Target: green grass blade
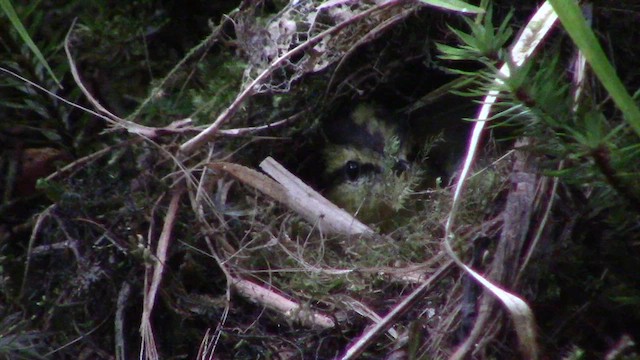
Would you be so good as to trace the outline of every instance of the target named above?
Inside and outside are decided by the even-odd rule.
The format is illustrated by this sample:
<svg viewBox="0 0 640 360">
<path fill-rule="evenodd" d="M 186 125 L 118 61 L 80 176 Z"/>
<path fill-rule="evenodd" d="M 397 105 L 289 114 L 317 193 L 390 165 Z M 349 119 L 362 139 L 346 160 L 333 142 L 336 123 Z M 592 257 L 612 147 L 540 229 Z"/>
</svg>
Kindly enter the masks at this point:
<svg viewBox="0 0 640 360">
<path fill-rule="evenodd" d="M 549 0 L 557 14 L 565 29 L 576 45 L 582 52 L 596 75 L 603 85 L 615 103 L 623 113 L 625 120 L 629 123 L 636 133 L 640 136 L 640 111 L 629 93 L 625 88 L 612 65 L 608 60 L 594 33 L 588 25 L 582 14 L 581 10 L 575 1 L 571 0 Z"/>
<path fill-rule="evenodd" d="M 15 11 L 10 0 L 0 0 L 0 7 L 4 13 L 9 19 L 13 26 L 16 30 L 24 42 L 30 49 L 36 57 L 39 62 L 43 65 L 57 84 L 60 86 L 62 86 L 37 46 L 32 40 L 27 31 L 20 20 Z"/>
<path fill-rule="evenodd" d="M 465 13 L 471 13 L 473 14 L 484 13 L 484 9 L 480 7 L 469 4 L 467 2 L 460 0 L 420 0 L 424 3 L 433 6 L 448 10 Z"/>
</svg>

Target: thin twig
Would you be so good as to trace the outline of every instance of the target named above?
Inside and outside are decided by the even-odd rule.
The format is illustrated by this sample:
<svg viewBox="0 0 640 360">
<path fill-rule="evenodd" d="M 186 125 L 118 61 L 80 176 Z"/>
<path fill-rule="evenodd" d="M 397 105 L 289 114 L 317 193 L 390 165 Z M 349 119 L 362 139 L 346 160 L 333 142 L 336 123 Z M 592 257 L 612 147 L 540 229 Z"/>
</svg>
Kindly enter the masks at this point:
<svg viewBox="0 0 640 360">
<path fill-rule="evenodd" d="M 289 319 L 308 327 L 321 328 L 326 329 L 335 327 L 335 323 L 330 317 L 307 308 L 302 305 L 291 300 L 284 296 L 262 286 L 247 280 L 237 278 L 233 280 L 233 287 L 244 297 L 254 302 L 276 311 L 282 314 Z"/>
<path fill-rule="evenodd" d="M 90 93 L 83 83 L 71 52 L 71 36 L 75 23 L 75 19 L 65 37 L 64 47 L 72 75 L 76 84 L 87 99 L 98 112 L 93 111 L 72 103 L 57 96 L 52 94 L 55 97 L 75 107 L 77 107 L 106 121 L 117 129 L 122 128 L 126 129 L 129 133 L 138 134 L 148 138 L 155 138 L 166 133 L 183 132 L 185 127 L 192 124 L 184 120 L 180 120 L 162 128 L 157 128 L 145 126 L 119 117 L 108 110 Z M 43 90 L 40 86 L 36 86 Z"/>
<path fill-rule="evenodd" d="M 115 353 L 116 360 L 126 360 L 127 358 L 125 335 L 125 312 L 131 293 L 131 285 L 125 281 L 122 285 L 118 294 L 114 325 L 115 335 L 114 333 Z"/>
<path fill-rule="evenodd" d="M 230 136 L 231 137 L 242 136 L 253 133 L 276 128 L 287 125 L 301 118 L 309 109 L 305 109 L 287 118 L 268 124 L 252 127 L 229 129 L 222 129 L 218 132 L 222 135 Z"/>
<path fill-rule="evenodd" d="M 50 217 L 51 213 L 56 206 L 55 204 L 48 207 L 48 208 L 38 215 L 37 219 L 32 231 L 29 241 L 27 251 L 27 258 L 25 262 L 25 266 L 21 285 L 19 293 L 17 298 L 18 300 L 22 299 L 26 285 L 28 277 L 28 273 L 31 260 L 32 252 L 36 239 L 44 223 L 44 220 Z"/>
<path fill-rule="evenodd" d="M 433 290 L 433 285 L 448 273 L 453 267 L 454 262 L 450 260 L 439 267 L 439 269 L 410 294 L 406 297 L 396 306 L 379 322 L 372 327 L 367 329 L 358 339 L 354 344 L 350 346 L 344 354 L 339 359 L 344 360 L 355 359 L 365 351 L 367 347 L 371 345 L 376 338 L 385 332 L 403 315 L 408 311 L 431 290 Z"/>
<path fill-rule="evenodd" d="M 445 250 L 455 262 L 459 266 L 501 301 L 512 317 L 520 342 L 522 355 L 530 359 L 535 359 L 539 356 L 534 332 L 535 328 L 531 311 L 527 304 L 517 296 L 502 289 L 485 278 L 463 263 L 453 250 L 451 243 L 455 236 L 453 228 L 465 183 L 475 157 L 484 128 L 493 106 L 499 95 L 499 90 L 491 90 L 485 97 L 472 133 L 462 170 L 455 188 L 453 203 L 445 227 L 445 237 L 443 244 Z M 545 2 L 533 16 L 515 43 L 510 52 L 514 66 L 520 67 L 531 55 L 548 33 L 557 20 L 557 16 L 549 3 Z M 480 335 L 482 326 L 478 320 L 471 334 L 456 351 L 450 359 L 461 359 L 466 358 L 476 341 L 476 337 Z M 499 71 L 501 76 L 510 77 L 510 72 L 509 64 L 504 64 Z M 495 83 L 497 87 L 504 82 L 497 76 Z"/>
<path fill-rule="evenodd" d="M 231 119 L 247 99 L 256 93 L 259 85 L 263 83 L 274 71 L 278 69 L 292 57 L 309 48 L 314 46 L 324 38 L 340 31 L 352 23 L 365 18 L 374 12 L 392 6 L 396 6 L 405 2 L 404 0 L 395 0 L 386 2 L 355 15 L 351 18 L 342 22 L 319 34 L 294 48 L 275 60 L 259 75 L 249 84 L 245 88 L 236 98 L 231 105 L 225 109 L 209 127 L 191 139 L 181 145 L 180 150 L 183 154 L 189 154 L 201 146 L 215 137 L 218 132 L 221 125 Z"/>
<path fill-rule="evenodd" d="M 179 208 L 179 204 L 183 191 L 182 187 L 174 188 L 166 214 L 162 231 L 159 238 L 156 250 L 153 272 L 150 285 L 145 287 L 145 291 L 143 311 L 141 322 L 141 333 L 143 340 L 143 344 L 141 348 L 141 353 L 144 353 L 147 357 L 156 358 L 157 352 L 150 321 L 151 313 L 153 309 L 166 262 L 168 250 Z"/>
</svg>

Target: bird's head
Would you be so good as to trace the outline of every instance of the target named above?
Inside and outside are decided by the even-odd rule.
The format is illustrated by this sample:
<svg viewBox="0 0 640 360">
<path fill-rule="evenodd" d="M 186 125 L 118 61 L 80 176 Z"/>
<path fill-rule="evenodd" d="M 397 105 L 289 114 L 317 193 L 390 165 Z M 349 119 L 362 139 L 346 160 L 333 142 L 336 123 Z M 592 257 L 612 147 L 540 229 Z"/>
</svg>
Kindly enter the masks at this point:
<svg viewBox="0 0 640 360">
<path fill-rule="evenodd" d="M 416 172 L 407 160 L 406 153 L 407 142 L 405 125 L 398 118 L 381 108 L 370 104 L 360 104 L 346 117 L 329 119 L 324 127 L 328 143 L 323 152 L 325 171 L 326 195 L 334 203 L 352 213 L 365 222 L 376 222 L 386 219 L 402 208 L 405 198 L 411 191 L 412 186 L 416 181 Z"/>
</svg>

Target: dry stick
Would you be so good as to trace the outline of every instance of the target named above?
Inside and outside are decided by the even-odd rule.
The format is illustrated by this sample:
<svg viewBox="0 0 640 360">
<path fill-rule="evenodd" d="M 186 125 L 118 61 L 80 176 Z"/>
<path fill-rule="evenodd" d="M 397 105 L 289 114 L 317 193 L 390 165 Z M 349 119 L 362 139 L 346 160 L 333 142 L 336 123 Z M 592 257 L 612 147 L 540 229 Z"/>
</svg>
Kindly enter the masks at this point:
<svg viewBox="0 0 640 360">
<path fill-rule="evenodd" d="M 259 164 L 261 169 L 278 182 L 270 187 L 274 189 L 279 188 L 283 195 L 279 198 L 272 196 L 275 199 L 285 204 L 310 222 L 319 226 L 319 230 L 324 233 L 354 235 L 355 236 L 361 235 L 370 236 L 375 233 L 372 229 L 355 218 L 351 214 L 335 205 L 316 191 L 310 187 L 271 157 L 268 157 Z"/>
<path fill-rule="evenodd" d="M 311 188 L 294 175 L 289 172 L 272 158 L 268 156 L 260 165 L 261 169 L 271 176 L 271 178 L 255 170 L 234 163 L 218 162 L 208 164 L 209 168 L 219 171 L 224 171 L 242 182 L 255 188 L 275 200 L 284 204 L 302 216 L 309 222 L 319 226 L 322 233 L 340 234 L 356 236 L 372 236 L 374 231 L 344 210 L 335 205 Z"/>
<path fill-rule="evenodd" d="M 491 273 L 492 280 L 514 289 L 520 255 L 523 251 L 532 219 L 535 199 L 536 195 L 537 169 L 533 161 L 533 155 L 522 150 L 517 150 L 515 154 L 510 186 L 512 190 L 509 193 L 502 213 L 503 223 L 499 241 L 496 247 Z M 457 356 L 461 350 L 470 351 L 469 345 L 477 347 L 476 339 L 484 335 L 483 342 L 488 342 L 494 332 L 486 330 L 491 326 L 497 324 L 495 297 L 482 297 L 478 312 L 478 316 L 468 337 L 452 357 Z M 523 357 L 531 359 L 536 358 L 535 328 L 533 324 L 532 314 L 527 314 L 523 308 L 520 314 L 510 308 L 517 308 L 512 303 L 509 308 L 517 332 L 529 335 L 526 337 L 520 336 Z M 530 142 L 525 138 L 517 141 L 514 148 L 525 148 Z M 531 318 L 531 325 L 524 321 L 525 317 Z M 524 340 L 528 338 L 529 344 Z M 530 350 L 524 349 L 531 346 Z"/>
<path fill-rule="evenodd" d="M 450 243 L 454 238 L 453 226 L 461 199 L 461 195 L 478 147 L 479 140 L 492 107 L 496 101 L 499 94 L 499 90 L 490 90 L 486 96 L 473 131 L 462 171 L 455 189 L 454 198 L 445 229 L 445 238 L 443 244 L 445 250 L 455 262 L 459 266 L 502 302 L 512 318 L 520 343 L 522 355 L 526 358 L 533 359 L 538 358 L 538 351 L 534 331 L 533 318 L 530 308 L 522 299 L 500 288 L 464 264 L 454 252 Z M 515 66 L 521 66 L 538 46 L 549 31 L 557 19 L 557 16 L 548 2 L 545 2 L 533 16 L 510 51 Z M 472 333 L 465 341 L 452 355 L 450 359 L 464 359 L 473 347 L 475 340 L 480 333 L 480 324 L 477 320 Z M 505 63 L 500 70 L 501 75 L 510 76 L 509 68 Z M 498 86 L 502 81 L 496 77 L 495 81 Z"/>
<path fill-rule="evenodd" d="M 208 348 L 209 353 L 213 354 L 220 338 L 222 334 L 222 329 L 226 323 L 230 309 L 231 299 L 231 286 L 233 278 L 229 270 L 225 265 L 223 260 L 216 252 L 212 242 L 211 241 L 208 236 L 204 236 L 205 240 L 209 248 L 210 255 L 215 261 L 218 266 L 225 275 L 227 287 L 226 286 L 225 297 L 226 301 L 224 309 L 217 324 L 215 332 L 211 337 L 212 342 Z"/>
<path fill-rule="evenodd" d="M 348 19 L 304 42 L 275 60 L 239 94 L 230 106 L 222 112 L 214 122 L 206 129 L 180 146 L 180 151 L 184 154 L 188 154 L 192 152 L 214 137 L 218 132 L 219 127 L 224 123 L 233 117 L 245 100 L 255 94 L 258 86 L 270 75 L 292 57 L 310 47 L 314 46 L 324 38 L 340 31 L 352 23 L 360 20 L 366 17 L 372 13 L 381 9 L 402 4 L 406 0 L 393 0 L 371 8 Z"/>
<path fill-rule="evenodd" d="M 92 95 L 84 85 L 81 78 L 72 55 L 70 47 L 70 37 L 75 24 L 75 19 L 66 36 L 64 45 L 65 51 L 72 75 L 77 86 L 97 111 L 97 112 L 90 110 L 75 104 L 45 90 L 46 92 L 67 103 L 73 106 L 81 109 L 104 120 L 114 126 L 124 128 L 129 132 L 134 134 L 138 134 L 148 138 L 155 138 L 166 133 L 184 132 L 184 128 L 191 124 L 190 118 L 176 121 L 163 128 L 159 128 L 144 126 L 128 120 L 123 119 L 112 113 L 100 104 L 98 100 Z"/>
<path fill-rule="evenodd" d="M 76 22 L 77 18 L 76 18 L 71 25 L 65 37 L 64 46 L 65 51 L 70 67 L 71 72 L 74 79 L 77 85 L 90 102 L 97 110 L 105 115 L 115 122 L 118 122 L 122 120 L 117 116 L 113 114 L 101 105 L 84 86 L 80 78 L 79 73 L 76 66 L 71 54 L 70 45 L 70 37 Z"/>
<path fill-rule="evenodd" d="M 179 133 L 183 133 L 189 130 L 188 126 L 192 123 L 192 119 L 183 119 L 175 121 L 165 127 L 159 128 L 148 127 L 129 122 L 116 117 L 115 119 L 70 101 L 52 92 L 38 84 L 10 70 L 0 67 L 0 71 L 6 73 L 64 103 L 72 107 L 80 110 L 97 117 L 113 125 L 118 125 L 125 128 L 130 132 L 142 135 L 148 138 L 154 138 L 164 134 Z M 72 59 L 68 53 L 70 65 L 74 74 L 74 79 L 77 83 L 79 87 L 89 99 L 90 101 L 93 99 L 92 104 L 97 107 L 103 108 L 91 95 L 82 84 Z M 125 124 L 132 124 L 129 128 Z M 50 176 L 57 176 L 55 173 Z M 126 123 L 120 123 L 120 120 Z"/>
<path fill-rule="evenodd" d="M 116 360 L 126 360 L 127 356 L 125 336 L 125 310 L 129 301 L 131 292 L 131 285 L 125 281 L 122 285 L 118 294 L 114 325 L 115 335 L 114 333 L 115 356 Z"/>
<path fill-rule="evenodd" d="M 320 266 L 309 264 L 302 256 L 298 255 L 291 250 L 287 248 L 283 242 L 276 238 L 272 236 L 271 240 L 277 243 L 281 248 L 291 259 L 297 263 L 303 268 L 305 272 L 308 272 L 316 274 L 339 275 L 346 275 L 352 273 L 356 271 L 356 269 L 340 269 L 324 268 Z M 293 247 L 297 245 L 291 240 L 287 234 L 284 234 L 285 241 L 292 244 Z"/>
<path fill-rule="evenodd" d="M 211 330 L 212 329 L 208 328 L 200 344 L 197 355 L 196 354 L 196 359 L 202 359 L 204 360 L 215 359 L 214 355 L 215 345 L 215 340 L 213 339 L 214 335 L 211 334 Z"/>
<path fill-rule="evenodd" d="M 272 129 L 286 125 L 295 121 L 301 118 L 308 110 L 308 108 L 293 115 L 281 120 L 279 120 L 269 124 L 251 127 L 228 129 L 223 129 L 219 130 L 219 133 L 230 137 L 237 137 L 257 132 L 264 130 Z"/>
<path fill-rule="evenodd" d="M 108 122 L 113 122 L 113 120 L 106 116 L 87 108 L 72 102 L 52 92 L 38 84 L 26 78 L 25 78 L 14 72 L 5 68 L 0 67 L 0 71 L 4 72 L 43 92 L 49 95 L 66 104 L 86 112 L 102 119 Z"/>
<path fill-rule="evenodd" d="M 335 323 L 331 317 L 306 308 L 298 303 L 291 300 L 286 297 L 253 282 L 244 279 L 234 278 L 232 285 L 235 290 L 244 297 L 255 303 L 261 304 L 268 308 L 276 311 L 282 314 L 290 320 L 308 327 L 327 329 L 335 327 Z"/>
<path fill-rule="evenodd" d="M 381 316 L 373 309 L 368 306 L 362 302 L 355 299 L 349 296 L 344 295 L 341 298 L 340 302 L 344 304 L 345 308 L 351 311 L 355 312 L 362 317 L 371 321 L 372 324 L 376 324 L 381 322 L 382 320 Z M 393 327 L 393 324 L 389 324 L 390 326 L 386 334 L 389 337 L 394 341 L 399 341 L 401 336 L 398 331 L 398 330 Z"/>
<path fill-rule="evenodd" d="M 342 360 L 355 359 L 365 351 L 367 347 L 371 345 L 376 338 L 385 332 L 403 315 L 408 311 L 431 290 L 433 285 L 446 275 L 453 267 L 454 262 L 451 260 L 440 266 L 437 272 L 432 275 L 388 313 L 383 319 L 361 335 L 355 343 L 348 348 L 344 355 L 338 358 Z"/>
<path fill-rule="evenodd" d="M 525 149 L 531 145 L 531 140 L 527 138 L 519 138 L 513 146 L 517 149 L 510 177 L 511 189 L 508 194 L 502 215 L 503 223 L 499 242 L 496 247 L 493 261 L 500 266 L 492 267 L 491 274 L 494 279 L 510 286 L 515 283 L 517 269 L 521 259 L 519 255 L 523 254 L 532 219 L 537 192 L 536 187 L 539 169 L 532 153 Z"/>
<path fill-rule="evenodd" d="M 523 260 L 518 275 L 513 283 L 518 284 L 526 269 L 534 253 L 534 252 L 543 236 L 551 214 L 551 212 L 555 204 L 555 200 L 560 178 L 557 177 L 552 180 L 552 187 L 548 197 L 548 202 L 539 225 L 536 230 L 535 235 Z M 562 170 L 564 166 L 564 160 L 558 165 L 558 170 Z"/>
<path fill-rule="evenodd" d="M 113 114 L 101 105 L 86 88 L 83 84 L 71 53 L 70 46 L 70 37 L 76 21 L 75 19 L 65 37 L 64 47 L 72 75 L 77 85 L 88 100 L 98 112 L 102 114 L 101 118 L 105 119 L 112 124 L 120 126 L 127 129 L 129 132 L 138 133 L 143 133 L 147 134 L 152 129 L 123 119 Z"/>
<path fill-rule="evenodd" d="M 203 237 L 210 248 L 211 253 L 216 261 L 220 259 L 217 255 L 216 248 L 210 243 L 209 234 L 215 233 L 214 228 L 206 218 L 203 205 L 204 204 L 214 209 L 213 213 L 218 219 L 222 227 L 225 222 L 224 217 L 215 210 L 216 206 L 206 190 L 203 187 L 210 175 L 208 171 L 202 171 L 199 181 L 192 180 L 197 185 L 194 195 L 192 191 L 188 192 L 192 209 L 205 234 Z M 224 236 L 219 236 L 217 241 L 227 253 L 234 253 L 237 251 L 227 240 Z M 213 149 L 209 149 L 207 156 L 207 160 L 212 158 Z M 228 275 L 221 261 L 217 263 L 227 276 Z M 185 175 L 190 176 L 187 172 Z"/>
<path fill-rule="evenodd" d="M 40 231 L 44 224 L 45 219 L 49 218 L 51 216 L 51 212 L 55 209 L 55 205 L 51 205 L 46 209 L 38 215 L 36 222 L 32 230 L 29 241 L 28 245 L 27 254 L 27 258 L 25 262 L 25 267 L 23 272 L 23 276 L 20 288 L 18 295 L 17 300 L 21 300 L 24 294 L 28 277 L 28 274 L 31 261 L 31 257 L 33 252 L 33 248 L 36 239 Z"/>
<path fill-rule="evenodd" d="M 542 238 L 554 205 L 560 178 L 556 176 L 552 182 L 552 187 L 548 197 L 548 202 L 543 214 L 542 219 L 536 230 L 535 234 L 522 263 L 514 284 L 518 284 L 526 269 L 539 243 Z M 578 108 L 585 85 L 586 78 L 586 59 L 581 50 L 579 50 L 573 62 L 572 83 L 574 84 L 573 105 L 572 111 L 575 113 L 579 110 Z M 561 160 L 558 166 L 558 171 L 563 170 L 565 161 Z M 585 4 L 588 7 L 591 11 L 591 4 Z M 591 17 L 587 20 L 591 24 Z"/>
<path fill-rule="evenodd" d="M 112 125 L 122 127 L 133 133 L 141 134 L 152 139 L 164 133 L 179 133 L 184 132 L 184 127 L 191 124 L 190 119 L 185 123 L 188 120 L 178 120 L 163 128 L 156 128 L 144 126 L 122 119 L 112 114 L 102 106 L 99 103 L 88 91 L 82 83 L 69 49 L 68 40 L 69 35 L 68 33 L 65 42 L 65 48 L 74 80 L 83 93 L 98 111 L 95 111 L 70 101 L 54 93 L 40 85 L 6 68 L 0 67 L 0 71 L 8 74 L 70 106 L 76 108 L 101 119 Z M 108 115 L 100 113 L 103 112 Z"/>
<path fill-rule="evenodd" d="M 206 219 L 203 208 L 200 204 L 203 200 L 209 201 L 202 191 L 202 187 L 207 171 L 203 171 L 202 176 L 197 188 L 195 197 L 189 192 L 192 207 L 198 221 L 205 232 L 203 235 L 204 240 L 209 250 L 209 256 L 214 259 L 218 268 L 222 271 L 225 276 L 227 285 L 225 295 L 226 301 L 224 309 L 217 324 L 214 334 L 210 335 L 208 330 L 203 341 L 207 344 L 201 350 L 205 351 L 208 357 L 198 357 L 198 359 L 210 359 L 214 352 L 222 333 L 222 329 L 225 324 L 229 314 L 231 299 L 231 286 L 233 279 L 230 271 L 225 264 L 223 258 L 219 255 L 216 247 L 208 234 L 215 233 L 213 228 Z M 235 248 L 222 236 L 217 238 L 218 243 L 229 253 L 236 253 Z M 210 158 L 213 150 L 211 148 L 207 157 Z"/>
<path fill-rule="evenodd" d="M 150 345 L 154 343 L 150 320 L 151 313 L 153 309 L 166 262 L 167 254 L 179 208 L 179 203 L 184 189 L 178 185 L 174 190 L 168 207 L 162 231 L 159 238 L 155 257 L 153 273 L 151 283 L 145 290 L 144 305 L 140 328 L 141 334 L 143 338 L 143 346 L 141 349 L 145 348 L 145 344 Z M 150 349 L 146 347 L 146 350 L 151 350 L 151 354 L 157 353 L 154 346 Z M 148 351 L 143 352 L 148 355 Z"/>
</svg>

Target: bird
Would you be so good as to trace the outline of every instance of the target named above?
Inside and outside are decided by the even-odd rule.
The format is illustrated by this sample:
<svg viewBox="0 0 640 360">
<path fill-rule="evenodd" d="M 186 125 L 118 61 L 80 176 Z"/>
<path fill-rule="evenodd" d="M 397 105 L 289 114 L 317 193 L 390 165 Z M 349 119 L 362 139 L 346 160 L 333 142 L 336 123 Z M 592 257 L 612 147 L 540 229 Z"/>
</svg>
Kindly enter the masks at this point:
<svg viewBox="0 0 640 360">
<path fill-rule="evenodd" d="M 377 104 L 371 103 L 359 103 L 345 116 L 333 116 L 325 121 L 322 126 L 326 141 L 322 154 L 324 165 L 324 173 L 325 195 L 330 201 L 346 210 L 363 222 L 374 223 L 388 219 L 400 210 L 417 180 L 418 173 L 407 159 L 409 142 L 406 121 L 400 116 Z"/>
</svg>

